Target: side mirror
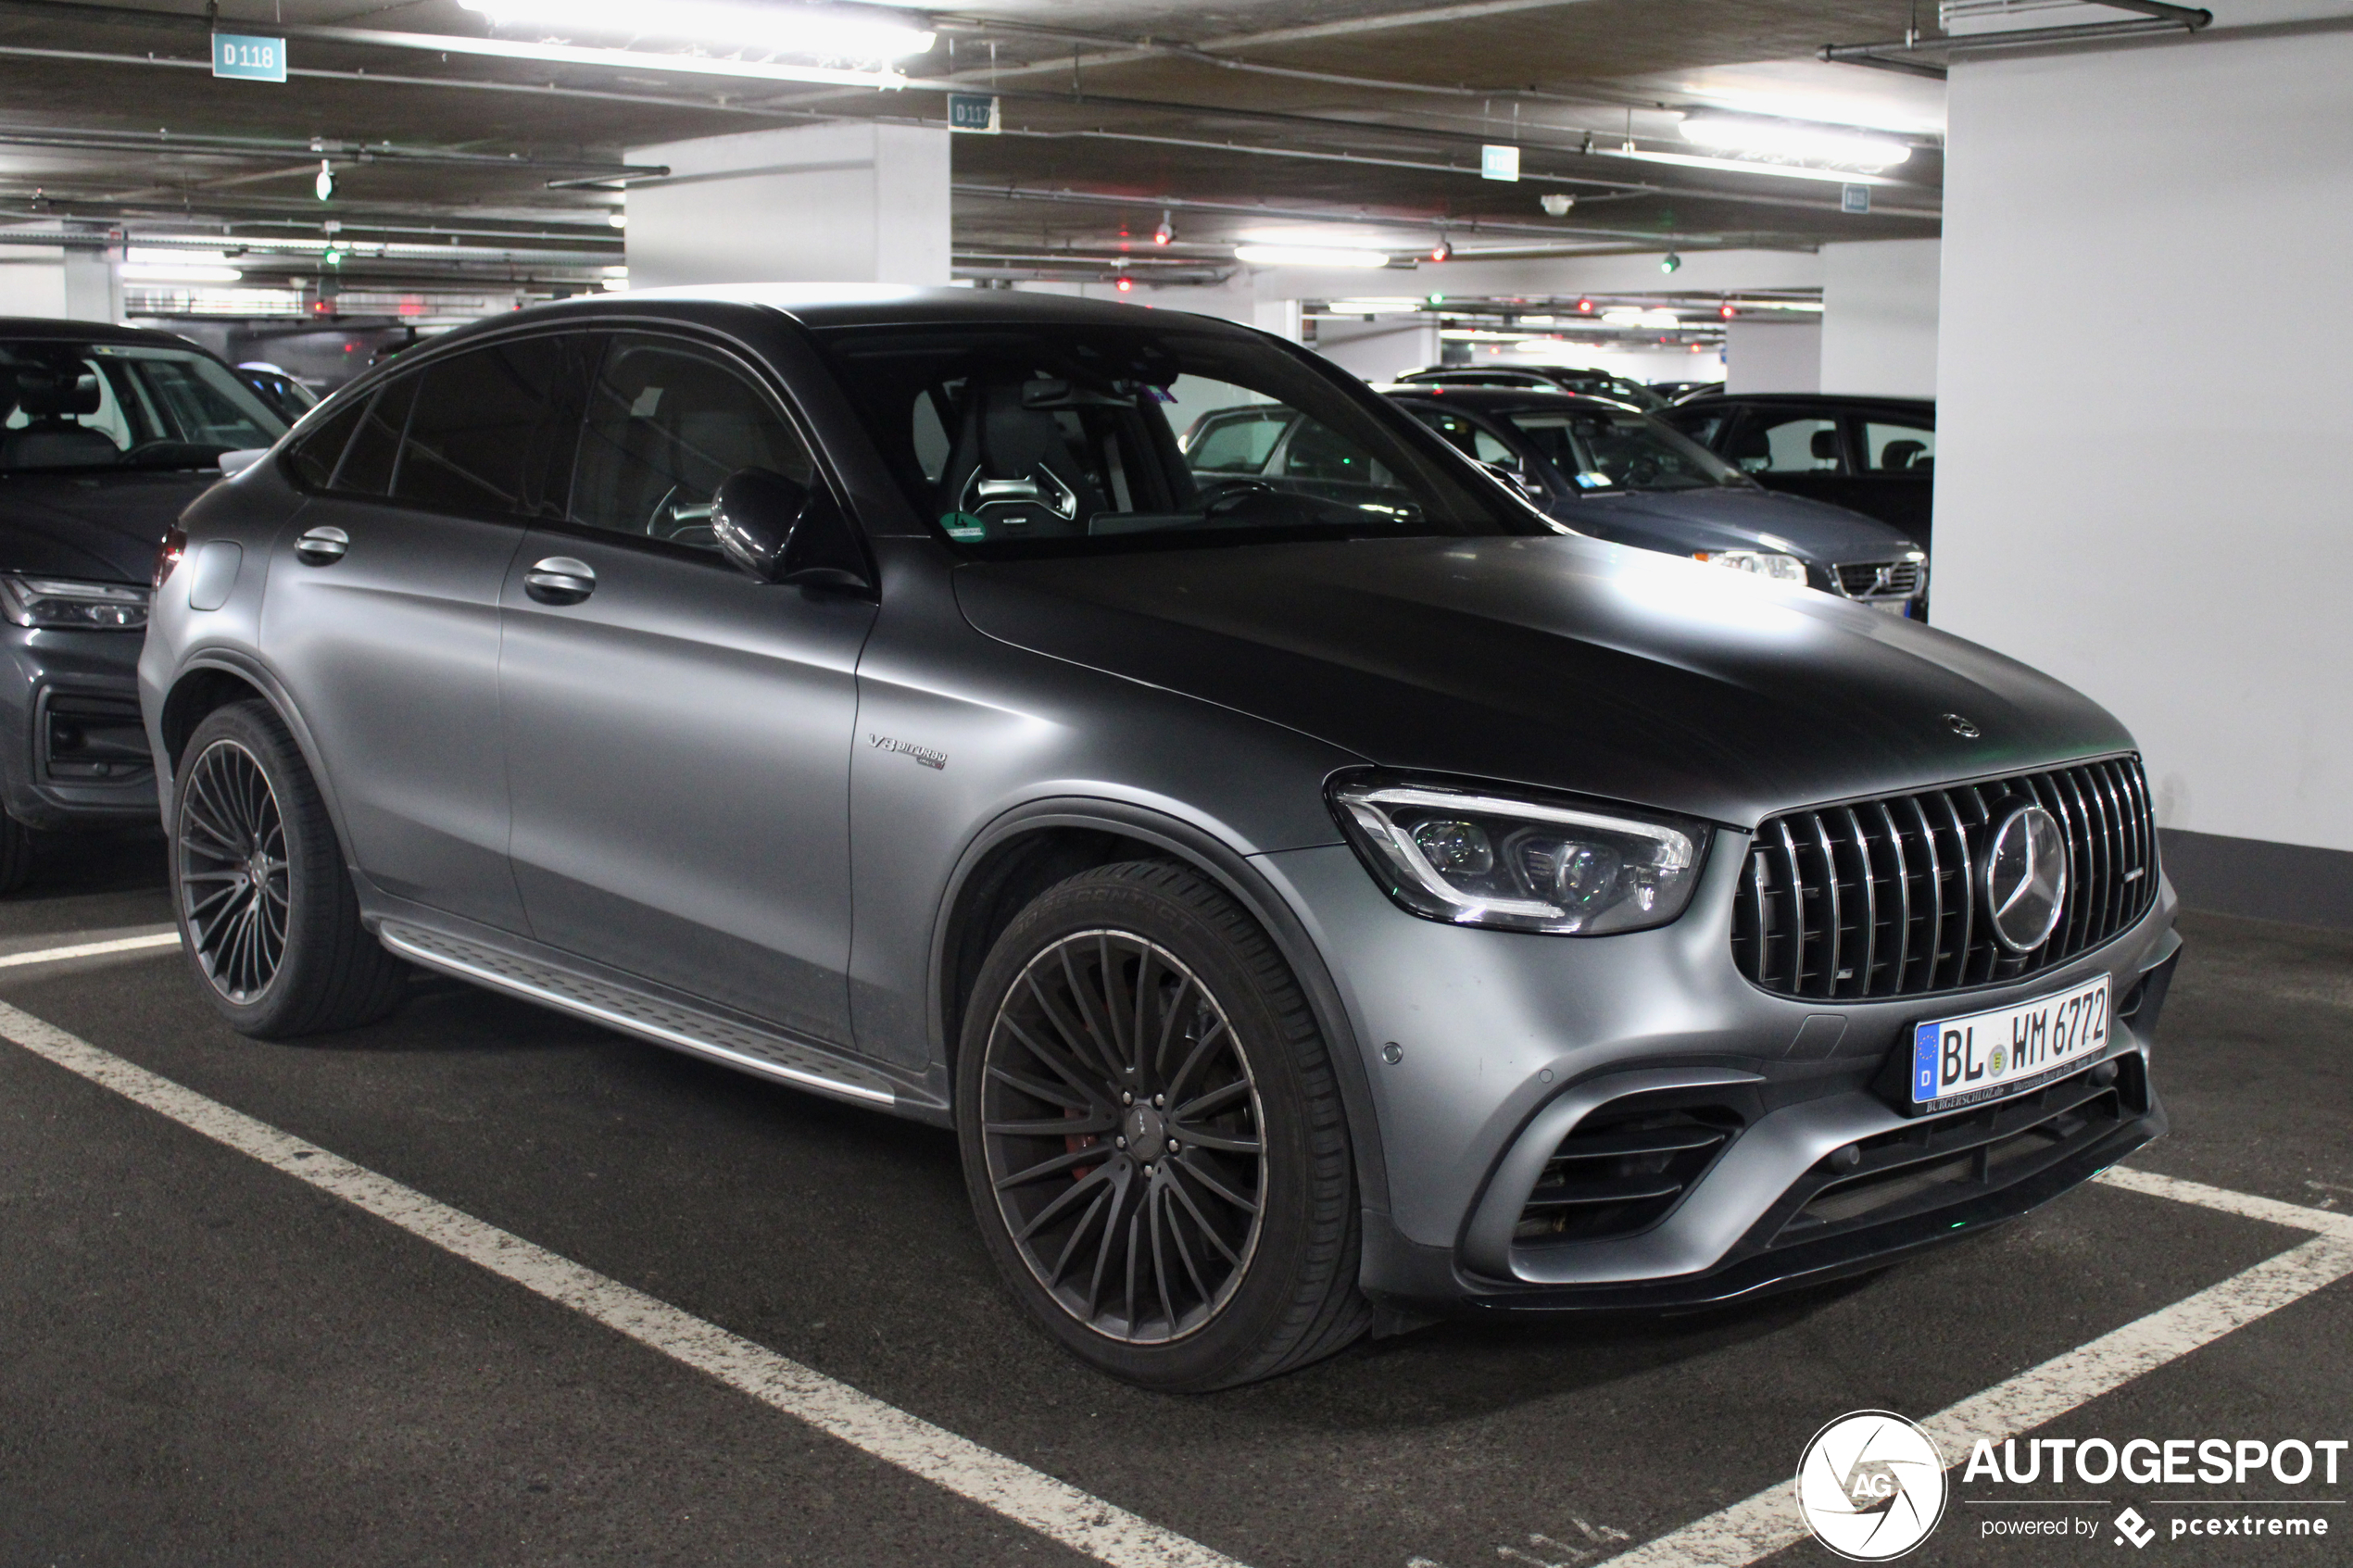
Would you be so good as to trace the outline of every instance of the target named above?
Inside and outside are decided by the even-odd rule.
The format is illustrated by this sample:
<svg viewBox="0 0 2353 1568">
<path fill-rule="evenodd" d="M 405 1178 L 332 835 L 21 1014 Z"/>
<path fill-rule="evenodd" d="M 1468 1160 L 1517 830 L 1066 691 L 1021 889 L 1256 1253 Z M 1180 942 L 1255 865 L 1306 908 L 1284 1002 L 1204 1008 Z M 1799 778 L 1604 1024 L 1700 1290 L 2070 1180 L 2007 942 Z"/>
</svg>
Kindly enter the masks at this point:
<svg viewBox="0 0 2353 1568">
<path fill-rule="evenodd" d="M 849 522 L 827 489 L 812 487 L 774 470 L 749 468 L 728 476 L 714 494 L 709 520 L 722 552 L 739 568 L 761 582 L 862 591 L 872 590 L 867 569 Z"/>
</svg>

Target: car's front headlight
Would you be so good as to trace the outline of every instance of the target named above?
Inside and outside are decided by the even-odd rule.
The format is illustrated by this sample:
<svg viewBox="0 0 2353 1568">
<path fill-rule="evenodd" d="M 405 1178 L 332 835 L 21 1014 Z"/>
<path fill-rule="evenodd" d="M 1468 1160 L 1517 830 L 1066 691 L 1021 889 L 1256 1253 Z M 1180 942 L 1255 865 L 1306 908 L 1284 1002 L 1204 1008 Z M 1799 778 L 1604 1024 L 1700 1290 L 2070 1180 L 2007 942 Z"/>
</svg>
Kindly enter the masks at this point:
<svg viewBox="0 0 2353 1568">
<path fill-rule="evenodd" d="M 1788 554 L 1746 550 L 1728 550 L 1712 552 L 1694 552 L 1693 559 L 1774 581 L 1806 584 L 1809 578 L 1802 558 Z"/>
<path fill-rule="evenodd" d="M 42 577 L 0 575 L 0 613 L 19 626 L 42 629 L 139 630 L 147 625 L 150 592 L 145 587 Z"/>
<path fill-rule="evenodd" d="M 1705 823 L 1680 818 L 1635 816 L 1538 797 L 1373 774 L 1352 774 L 1334 782 L 1330 799 L 1353 847 L 1393 899 L 1416 914 L 1440 921 L 1529 932 L 1597 935 L 1662 925 L 1680 915 L 1696 885 L 1709 831 Z"/>
</svg>

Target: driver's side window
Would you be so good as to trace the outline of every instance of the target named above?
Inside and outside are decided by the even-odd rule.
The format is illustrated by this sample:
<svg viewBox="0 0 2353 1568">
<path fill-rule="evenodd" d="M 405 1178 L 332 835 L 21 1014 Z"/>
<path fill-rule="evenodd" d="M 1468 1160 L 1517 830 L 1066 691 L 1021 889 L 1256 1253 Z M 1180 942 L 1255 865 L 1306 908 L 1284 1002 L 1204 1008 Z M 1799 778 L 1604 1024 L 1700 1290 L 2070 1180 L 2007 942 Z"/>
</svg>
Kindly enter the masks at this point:
<svg viewBox="0 0 2353 1568">
<path fill-rule="evenodd" d="M 572 520 L 578 524 L 710 550 L 718 548 L 710 523 L 711 498 L 722 481 L 743 468 L 766 469 L 810 484 L 815 469 L 808 448 L 771 398 L 727 355 L 698 345 L 653 335 L 616 334 L 609 339 L 593 384 L 571 498 Z"/>
</svg>

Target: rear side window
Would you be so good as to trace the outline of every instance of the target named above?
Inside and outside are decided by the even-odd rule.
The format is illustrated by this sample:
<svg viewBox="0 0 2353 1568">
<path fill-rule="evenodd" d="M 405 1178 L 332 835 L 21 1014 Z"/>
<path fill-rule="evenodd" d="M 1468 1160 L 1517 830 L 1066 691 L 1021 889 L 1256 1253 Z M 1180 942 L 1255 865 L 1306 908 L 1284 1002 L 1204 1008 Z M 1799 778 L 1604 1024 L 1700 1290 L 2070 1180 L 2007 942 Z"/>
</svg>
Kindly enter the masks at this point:
<svg viewBox="0 0 2353 1568">
<path fill-rule="evenodd" d="M 805 444 L 774 402 L 746 372 L 722 353 L 689 342 L 649 335 L 612 335 L 591 391 L 571 505 L 571 521 L 587 526 L 715 551 L 718 546 L 710 524 L 711 496 L 724 479 L 743 469 L 764 469 L 812 484 L 815 466 Z"/>
<path fill-rule="evenodd" d="M 1187 443 L 1189 467 L 1200 472 L 1256 474 L 1262 470 L 1292 415 L 1289 409 L 1271 409 L 1265 413 L 1247 413 L 1206 419 Z"/>
<path fill-rule="evenodd" d="M 371 400 L 331 482 L 331 488 L 361 495 L 384 495 L 390 487 L 403 434 L 415 399 L 420 376 L 412 374 L 396 378 L 384 385 Z"/>
<path fill-rule="evenodd" d="M 396 500 L 427 509 L 488 517 L 550 518 L 562 516 L 562 487 L 577 419 L 572 389 L 572 337 L 550 334 L 497 342 L 426 366 L 401 446 L 391 492 Z"/>
<path fill-rule="evenodd" d="M 1836 420 L 1815 417 L 1776 418 L 1767 414 L 1755 419 L 1738 436 L 1732 458 L 1741 469 L 1753 473 L 1843 473 L 1844 470 Z"/>
<path fill-rule="evenodd" d="M 296 483 L 306 489 L 326 489 L 371 400 L 365 395 L 347 401 L 290 444 L 283 458 Z"/>
<path fill-rule="evenodd" d="M 1863 424 L 1865 458 L 1871 471 L 1924 474 L 1932 472 L 1935 454 L 1935 433 L 1932 429 L 1900 423 L 1867 421 Z"/>
</svg>

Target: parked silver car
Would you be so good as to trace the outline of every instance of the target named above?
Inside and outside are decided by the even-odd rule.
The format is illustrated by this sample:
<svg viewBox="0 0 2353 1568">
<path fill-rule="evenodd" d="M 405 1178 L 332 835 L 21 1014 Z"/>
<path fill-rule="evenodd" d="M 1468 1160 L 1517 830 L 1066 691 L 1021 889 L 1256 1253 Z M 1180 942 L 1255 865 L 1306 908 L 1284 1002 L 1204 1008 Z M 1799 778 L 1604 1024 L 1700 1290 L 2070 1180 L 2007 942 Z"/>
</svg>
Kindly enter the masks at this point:
<svg viewBox="0 0 2353 1568">
<path fill-rule="evenodd" d="M 237 1029 L 274 1037 L 360 1025 L 396 1003 L 406 960 L 815 1092 L 956 1128 L 980 1226 L 1014 1297 L 1080 1357 L 1139 1384 L 1200 1390 L 1266 1376 L 1439 1313 L 1688 1306 L 1869 1269 L 2044 1202 L 2162 1131 L 2146 1056 L 2177 947 L 2140 764 L 2121 726 L 2066 687 L 1967 642 L 1821 595 L 1563 533 L 1437 435 L 1308 352 L 1250 330 L 1179 314 L 1002 293 L 742 290 L 611 296 L 522 312 L 422 345 L 335 396 L 186 515 L 139 668 L 188 953 L 202 989 Z M 1178 438 L 1202 413 L 1256 402 L 1316 427 L 1327 472 L 1288 489 L 1189 468 Z"/>
</svg>

